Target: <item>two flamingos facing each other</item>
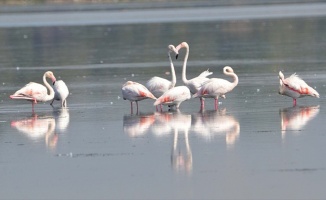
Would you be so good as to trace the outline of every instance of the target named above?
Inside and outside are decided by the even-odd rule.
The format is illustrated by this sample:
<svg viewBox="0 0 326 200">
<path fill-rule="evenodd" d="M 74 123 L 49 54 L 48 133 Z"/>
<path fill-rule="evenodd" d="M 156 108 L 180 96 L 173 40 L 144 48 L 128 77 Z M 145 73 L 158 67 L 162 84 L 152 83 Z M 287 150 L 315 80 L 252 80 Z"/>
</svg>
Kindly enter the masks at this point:
<svg viewBox="0 0 326 200">
<path fill-rule="evenodd" d="M 182 71 L 182 80 L 185 86 L 187 86 L 192 94 L 196 94 L 201 87 L 202 87 L 203 83 L 207 82 L 210 79 L 206 77 L 212 74 L 212 73 L 207 70 L 203 72 L 198 76 L 189 80 L 186 77 L 186 72 L 187 62 L 189 55 L 189 47 L 188 43 L 184 42 L 181 42 L 176 48 L 176 49 L 178 53 L 180 49 L 185 48 L 186 48 L 186 54 L 184 60 Z M 201 107 L 204 107 L 204 98 L 202 97 L 200 97 Z"/>
<path fill-rule="evenodd" d="M 47 81 L 46 78 L 52 79 L 51 80 L 53 84 L 56 80 L 55 76 L 54 76 L 53 72 L 49 71 L 48 71 L 44 73 L 43 78 L 43 82 L 45 86 L 42 85 L 38 83 L 32 82 L 29 83 L 22 88 L 17 91 L 12 95 L 10 95 L 11 100 L 12 99 L 22 99 L 27 100 L 32 102 L 32 110 L 34 113 L 34 105 L 38 102 L 45 102 L 53 99 L 55 94 L 54 90 L 53 89 Z M 49 89 L 49 93 L 48 95 L 48 91 Z"/>
<path fill-rule="evenodd" d="M 293 106 L 296 106 L 296 99 L 301 97 L 310 96 L 314 97 L 319 98 L 319 94 L 316 90 L 311 87 L 303 80 L 297 75 L 295 73 L 290 76 L 291 77 L 286 78 L 285 79 L 283 74 L 280 70 L 279 73 L 279 77 L 280 81 L 279 94 L 288 96 L 293 98 Z"/>
<path fill-rule="evenodd" d="M 225 75 L 233 77 L 233 82 L 230 82 L 226 80 L 218 78 L 212 78 L 205 82 L 195 95 L 194 93 L 193 97 L 198 97 L 203 98 L 201 97 L 208 98 L 214 98 L 215 102 L 215 110 L 219 109 L 218 108 L 218 99 L 219 97 L 226 98 L 225 94 L 231 91 L 237 86 L 238 82 L 238 77 L 230 66 L 226 66 L 223 68 L 223 72 Z M 201 110 L 204 110 L 204 104 L 202 104 Z"/>
<path fill-rule="evenodd" d="M 156 97 L 143 85 L 139 83 L 131 81 L 127 81 L 122 87 L 122 95 L 124 100 L 129 100 L 131 105 L 131 115 L 133 112 L 133 102 L 136 102 L 137 109 L 136 113 L 138 114 L 138 101 L 139 101 L 150 98 L 151 99 L 156 99 Z"/>
<path fill-rule="evenodd" d="M 174 52 L 176 56 L 178 55 L 178 51 L 176 50 L 175 46 L 170 44 L 169 46 L 168 44 L 168 56 L 170 64 L 172 78 L 171 81 L 167 80 L 167 79 L 156 76 L 155 76 L 148 80 L 145 86 L 156 98 L 159 98 L 161 96 L 167 91 L 175 86 L 176 82 L 176 76 L 174 66 L 171 57 L 170 53 Z M 162 112 L 162 105 L 160 108 Z"/>
</svg>

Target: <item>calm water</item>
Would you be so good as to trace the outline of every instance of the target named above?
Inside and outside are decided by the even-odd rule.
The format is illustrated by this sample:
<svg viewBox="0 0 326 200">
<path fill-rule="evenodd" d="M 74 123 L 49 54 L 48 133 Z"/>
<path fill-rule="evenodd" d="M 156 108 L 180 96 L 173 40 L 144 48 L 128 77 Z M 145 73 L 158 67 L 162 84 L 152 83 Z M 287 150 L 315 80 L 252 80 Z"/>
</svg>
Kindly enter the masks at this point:
<svg viewBox="0 0 326 200">
<path fill-rule="evenodd" d="M 326 11 L 320 16 L 298 14 L 294 17 L 268 17 L 237 19 L 167 22 L 162 23 L 116 24 L 77 26 L 4 27 L 0 29 L 0 131 L 0 189 L 1 199 L 224 199 L 325 199 L 326 163 L 324 153 L 326 149 L 325 119 L 326 37 Z M 194 77 L 208 68 L 215 73 L 211 77 L 227 78 L 222 73 L 222 68 L 229 64 L 239 76 L 239 85 L 221 101 L 218 111 L 214 111 L 213 99 L 206 99 L 206 111 L 199 112 L 199 99 L 192 99 L 181 104 L 180 111 L 155 112 L 152 100 L 140 101 L 139 114 L 130 114 L 130 103 L 121 99 L 121 85 L 128 80 L 144 83 L 154 75 L 170 79 L 167 55 L 167 44 L 177 44 L 186 40 L 190 46 L 187 77 Z M 9 100 L 9 95 L 30 81 L 41 82 L 43 73 L 47 70 L 52 70 L 57 78 L 65 81 L 71 93 L 68 99 L 68 109 L 61 109 L 57 101 L 52 109 L 48 102 L 37 104 L 33 115 L 30 102 Z M 298 107 L 292 107 L 292 99 L 278 94 L 278 81 L 277 73 L 282 69 L 286 77 L 296 72 L 320 93 L 321 99 L 308 98 L 298 99 Z M 180 50 L 179 60 L 174 61 L 178 80 L 177 85 L 181 85 L 181 69 L 185 50 Z"/>
</svg>

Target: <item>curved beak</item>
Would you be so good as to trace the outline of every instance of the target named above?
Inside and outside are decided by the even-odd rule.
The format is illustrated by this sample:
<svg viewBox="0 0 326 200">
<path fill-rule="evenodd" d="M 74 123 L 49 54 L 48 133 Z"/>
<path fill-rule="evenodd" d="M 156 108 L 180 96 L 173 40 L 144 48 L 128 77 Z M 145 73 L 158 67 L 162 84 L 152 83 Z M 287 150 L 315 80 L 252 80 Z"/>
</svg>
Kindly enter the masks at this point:
<svg viewBox="0 0 326 200">
<path fill-rule="evenodd" d="M 180 54 L 176 54 L 176 59 L 178 59 L 178 55 Z"/>
</svg>

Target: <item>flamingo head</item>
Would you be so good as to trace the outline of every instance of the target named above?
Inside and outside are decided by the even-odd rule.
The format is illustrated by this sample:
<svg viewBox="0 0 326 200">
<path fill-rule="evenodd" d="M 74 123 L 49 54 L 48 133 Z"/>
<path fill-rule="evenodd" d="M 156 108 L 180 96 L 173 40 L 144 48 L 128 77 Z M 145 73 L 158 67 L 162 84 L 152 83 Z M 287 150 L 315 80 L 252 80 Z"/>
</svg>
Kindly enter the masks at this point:
<svg viewBox="0 0 326 200">
<path fill-rule="evenodd" d="M 284 80 L 284 76 L 282 72 L 280 70 L 279 72 L 279 76 L 280 80 L 284 81 L 282 80 Z"/>
<path fill-rule="evenodd" d="M 48 70 L 45 74 L 46 77 L 51 79 L 52 83 L 54 84 L 56 80 L 55 76 L 54 76 L 53 72 L 49 71 Z"/>
<path fill-rule="evenodd" d="M 180 43 L 176 48 L 177 53 L 181 48 L 185 48 L 189 49 L 189 44 L 188 46 L 187 42 L 184 42 Z M 177 59 L 178 55 L 178 53 L 176 56 Z"/>
<path fill-rule="evenodd" d="M 234 73 L 233 69 L 229 66 L 225 66 L 223 69 L 224 73 Z"/>
<path fill-rule="evenodd" d="M 176 60 L 178 57 L 178 53 L 179 55 L 178 51 L 175 46 L 170 44 L 168 47 L 169 51 L 170 52 L 168 53 L 173 52 L 176 54 Z"/>
</svg>

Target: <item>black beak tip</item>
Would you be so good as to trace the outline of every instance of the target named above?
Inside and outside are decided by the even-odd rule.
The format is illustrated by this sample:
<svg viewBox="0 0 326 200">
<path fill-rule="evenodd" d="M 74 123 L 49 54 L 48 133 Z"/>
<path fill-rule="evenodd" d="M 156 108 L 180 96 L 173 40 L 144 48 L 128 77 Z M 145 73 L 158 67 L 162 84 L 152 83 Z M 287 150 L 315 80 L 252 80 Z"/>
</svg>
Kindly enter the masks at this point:
<svg viewBox="0 0 326 200">
<path fill-rule="evenodd" d="M 55 85 L 55 81 L 54 80 L 53 85 Z"/>
<path fill-rule="evenodd" d="M 176 59 L 178 59 L 178 54 L 176 54 Z"/>
</svg>

